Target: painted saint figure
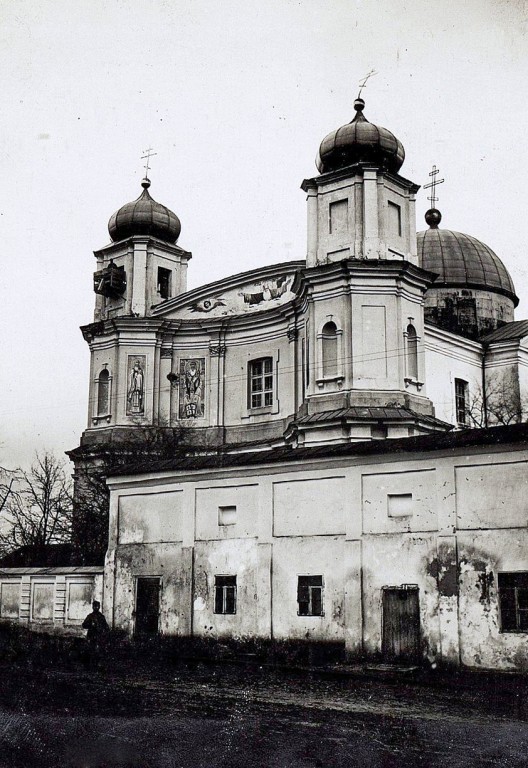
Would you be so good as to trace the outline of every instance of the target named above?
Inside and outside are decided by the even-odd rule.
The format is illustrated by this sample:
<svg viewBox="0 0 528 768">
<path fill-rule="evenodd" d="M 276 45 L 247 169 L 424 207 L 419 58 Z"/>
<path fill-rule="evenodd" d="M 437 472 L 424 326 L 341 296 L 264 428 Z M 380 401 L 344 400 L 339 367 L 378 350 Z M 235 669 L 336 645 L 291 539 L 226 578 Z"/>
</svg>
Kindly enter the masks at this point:
<svg viewBox="0 0 528 768">
<path fill-rule="evenodd" d="M 129 412 L 135 414 L 143 413 L 144 387 L 144 378 L 143 369 L 139 360 L 136 359 L 129 376 L 129 384 L 127 396 Z"/>
<path fill-rule="evenodd" d="M 183 418 L 199 418 L 203 416 L 203 384 L 200 363 L 196 360 L 193 359 L 185 361 L 184 380 Z"/>
</svg>

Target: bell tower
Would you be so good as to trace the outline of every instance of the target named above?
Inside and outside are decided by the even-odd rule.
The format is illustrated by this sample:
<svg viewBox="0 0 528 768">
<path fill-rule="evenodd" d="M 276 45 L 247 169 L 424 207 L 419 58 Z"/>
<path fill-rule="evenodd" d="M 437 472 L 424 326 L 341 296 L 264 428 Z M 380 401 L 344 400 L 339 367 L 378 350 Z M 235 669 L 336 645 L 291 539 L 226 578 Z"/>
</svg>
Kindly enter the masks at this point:
<svg viewBox="0 0 528 768">
<path fill-rule="evenodd" d="M 387 259 L 404 260 L 417 264 L 415 216 L 415 196 L 419 186 L 397 174 L 405 158 L 404 146 L 389 130 L 368 122 L 363 113 L 365 102 L 358 98 L 354 104 L 356 114 L 352 122 L 337 129 L 323 139 L 316 163 L 321 175 L 303 182 L 302 188 L 307 194 L 308 211 L 307 232 L 307 267 L 349 259 Z"/>
<path fill-rule="evenodd" d="M 94 290 L 97 295 L 94 320 L 98 321 L 123 316 L 146 317 L 150 315 L 152 307 L 163 301 L 186 291 L 186 273 L 191 254 L 176 244 L 182 228 L 179 219 L 170 209 L 154 200 L 149 193 L 151 182 L 147 177 L 142 180 L 143 191 L 135 201 L 125 204 L 110 217 L 108 228 L 112 243 L 95 252 L 98 267 L 94 275 Z"/>
<path fill-rule="evenodd" d="M 305 402 L 306 417 L 297 424 L 305 444 L 329 439 L 330 430 L 335 441 L 388 437 L 401 437 L 446 428 L 434 419 L 434 408 L 426 392 L 424 341 L 424 294 L 436 276 L 418 266 L 414 197 L 420 187 L 399 174 L 405 155 L 403 144 L 387 129 L 369 122 L 364 115 L 365 102 L 359 97 L 354 104 L 356 114 L 352 121 L 328 134 L 321 143 L 316 163 L 320 175 L 303 181 L 302 188 L 307 194 L 307 248 L 305 277 L 308 313 L 306 330 L 310 352 L 310 373 Z"/>
</svg>

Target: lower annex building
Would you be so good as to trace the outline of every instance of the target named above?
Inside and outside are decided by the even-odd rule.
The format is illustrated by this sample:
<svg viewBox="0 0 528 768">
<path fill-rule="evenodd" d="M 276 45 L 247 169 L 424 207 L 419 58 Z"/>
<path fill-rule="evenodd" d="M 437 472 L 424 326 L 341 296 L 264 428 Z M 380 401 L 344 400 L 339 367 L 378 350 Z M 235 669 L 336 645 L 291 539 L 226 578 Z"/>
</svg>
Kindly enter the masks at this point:
<svg viewBox="0 0 528 768">
<path fill-rule="evenodd" d="M 98 452 L 145 428 L 168 430 L 193 452 L 175 449 L 173 457 L 132 463 L 110 478 L 109 536 L 103 576 L 92 574 L 109 623 L 128 632 L 339 643 L 351 654 L 379 655 L 395 661 L 427 659 L 476 666 L 524 669 L 528 662 L 528 553 L 525 481 L 527 427 L 523 426 L 528 322 L 513 319 L 518 299 L 507 269 L 493 251 L 473 237 L 441 228 L 441 213 L 433 208 L 426 213 L 427 230 L 416 234 L 415 197 L 419 187 L 399 174 L 405 155 L 403 145 L 390 131 L 367 121 L 362 99 L 357 99 L 354 120 L 322 139 L 317 164 L 319 174 L 302 182 L 307 198 L 307 258 L 257 269 L 186 291 L 186 268 L 192 255 L 177 244 L 181 227 L 177 215 L 151 198 L 148 178 L 138 199 L 118 210 L 109 221 L 110 244 L 97 251 L 95 320 L 82 329 L 91 352 L 88 426 L 71 457 L 78 469 L 97 460 Z M 1 584 L 9 587 L 8 613 L 38 625 L 32 583 L 49 582 L 48 598 L 57 601 L 57 573 L 15 575 L 4 570 Z M 61 609 L 48 610 L 44 623 L 76 627 L 66 596 Z M 63 593 L 73 576 L 62 573 Z"/>
</svg>

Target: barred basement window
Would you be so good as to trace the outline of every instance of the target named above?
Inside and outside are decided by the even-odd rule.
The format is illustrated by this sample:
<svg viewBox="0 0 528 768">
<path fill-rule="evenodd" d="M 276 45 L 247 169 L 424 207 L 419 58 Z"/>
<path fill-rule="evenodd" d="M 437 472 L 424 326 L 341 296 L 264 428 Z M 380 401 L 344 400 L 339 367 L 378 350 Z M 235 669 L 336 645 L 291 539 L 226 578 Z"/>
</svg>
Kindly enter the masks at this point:
<svg viewBox="0 0 528 768">
<path fill-rule="evenodd" d="M 303 616 L 323 616 L 323 578 L 321 575 L 309 576 L 298 576 L 297 603 L 298 601 L 298 615 Z"/>
<path fill-rule="evenodd" d="M 528 572 L 512 572 L 510 573 L 498 573 L 498 580 L 499 602 L 500 609 L 501 631 L 506 632 L 528 632 Z"/>
<path fill-rule="evenodd" d="M 459 426 L 467 426 L 468 389 L 468 383 L 461 379 L 455 378 L 455 399 L 456 421 Z"/>
<path fill-rule="evenodd" d="M 270 356 L 256 360 L 250 361 L 248 371 L 249 383 L 249 408 L 258 408 L 272 406 L 273 402 L 273 360 Z"/>
<path fill-rule="evenodd" d="M 236 584 L 237 576 L 215 576 L 215 599 L 214 614 L 236 614 L 236 592 L 237 588 Z"/>
</svg>

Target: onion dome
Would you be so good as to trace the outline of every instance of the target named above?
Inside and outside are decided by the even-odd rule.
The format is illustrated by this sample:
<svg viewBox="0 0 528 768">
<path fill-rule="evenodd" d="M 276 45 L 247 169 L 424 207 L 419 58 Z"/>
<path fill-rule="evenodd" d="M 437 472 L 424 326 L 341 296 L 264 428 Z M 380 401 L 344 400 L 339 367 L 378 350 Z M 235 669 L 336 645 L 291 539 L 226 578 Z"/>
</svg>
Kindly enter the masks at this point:
<svg viewBox="0 0 528 768">
<path fill-rule="evenodd" d="M 425 219 L 430 228 L 417 234 L 419 262 L 422 267 L 439 275 L 432 286 L 433 290 L 445 287 L 460 288 L 468 288 L 493 292 L 508 297 L 517 307 L 518 301 L 513 282 L 505 266 L 495 253 L 486 245 L 475 238 L 465 234 L 440 228 L 441 214 L 437 209 L 429 209 L 425 215 Z"/>
<path fill-rule="evenodd" d="M 321 143 L 316 163 L 319 172 L 324 173 L 337 170 L 358 163 L 372 164 L 383 168 L 394 173 L 398 172 L 404 162 L 405 152 L 402 143 L 388 130 L 369 122 L 362 113 L 366 103 L 358 97 L 354 104 L 356 115 L 350 123 L 339 128 L 326 136 Z"/>
<path fill-rule="evenodd" d="M 141 183 L 144 192 L 134 201 L 126 204 L 111 216 L 108 224 L 108 228 L 111 239 L 115 242 L 134 236 L 152 236 L 169 243 L 175 244 L 180 234 L 181 228 L 180 220 L 170 209 L 154 200 L 149 193 L 150 182 L 146 177 Z"/>
</svg>

